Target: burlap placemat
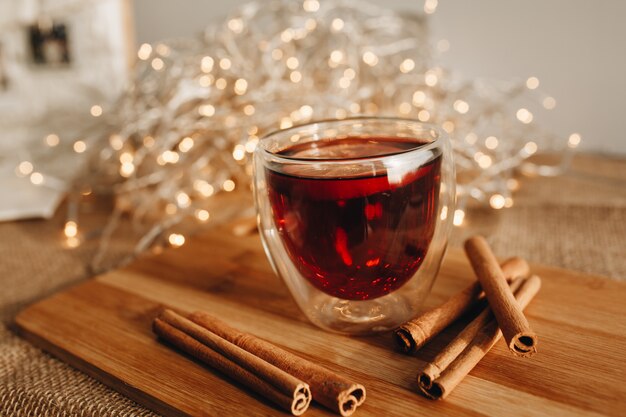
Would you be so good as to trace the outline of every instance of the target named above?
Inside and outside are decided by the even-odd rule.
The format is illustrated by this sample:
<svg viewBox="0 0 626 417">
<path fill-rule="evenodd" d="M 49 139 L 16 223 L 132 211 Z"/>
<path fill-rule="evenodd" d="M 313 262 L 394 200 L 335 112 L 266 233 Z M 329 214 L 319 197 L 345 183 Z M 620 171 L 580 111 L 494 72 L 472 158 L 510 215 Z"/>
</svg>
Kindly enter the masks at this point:
<svg viewBox="0 0 626 417">
<path fill-rule="evenodd" d="M 468 211 L 466 224 L 454 230 L 451 245 L 459 245 L 467 235 L 479 232 L 486 235 L 500 256 L 521 255 L 532 261 L 606 276 L 616 279 L 626 279 L 626 161 L 583 156 L 578 157 L 572 171 L 563 177 L 526 180 L 513 208 L 496 212 L 492 210 L 476 209 Z M 150 416 L 155 414 L 78 371 L 40 351 L 16 336 L 0 323 L 0 416 Z M 89 273 L 86 266 L 95 249 L 95 239 L 71 251 L 63 247 L 59 238 L 63 220 L 61 211 L 54 220 L 48 221 L 32 221 L 0 224 L 0 317 L 6 324 L 24 305 L 87 277 Z M 116 240 L 113 247 L 126 250 L 132 242 Z M 93 219 L 103 214 L 92 213 Z"/>
<path fill-rule="evenodd" d="M 0 415 L 19 417 L 45 416 L 49 417 L 74 416 L 155 416 L 157 415 L 82 373 L 42 352 L 19 338 L 2 326 L 0 330 Z"/>
</svg>

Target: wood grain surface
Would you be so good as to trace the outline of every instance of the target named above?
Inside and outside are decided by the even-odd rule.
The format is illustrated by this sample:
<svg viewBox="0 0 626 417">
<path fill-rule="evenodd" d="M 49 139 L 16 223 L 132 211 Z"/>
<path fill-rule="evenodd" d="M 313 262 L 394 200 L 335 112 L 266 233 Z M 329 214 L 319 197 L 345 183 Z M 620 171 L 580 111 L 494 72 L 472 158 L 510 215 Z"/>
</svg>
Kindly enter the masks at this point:
<svg viewBox="0 0 626 417">
<path fill-rule="evenodd" d="M 543 289 L 525 312 L 539 339 L 538 353 L 531 359 L 514 357 L 501 341 L 445 401 L 435 402 L 419 396 L 415 383 L 417 369 L 434 356 L 439 348 L 454 335 L 454 327 L 438 337 L 413 356 L 407 356 L 396 351 L 390 335 L 354 338 L 327 333 L 310 325 L 290 297 L 286 288 L 270 269 L 257 236 L 235 236 L 230 225 L 190 240 L 185 246 L 140 259 L 128 267 L 110 272 L 39 302 L 21 312 L 15 321 L 20 334 L 42 348 L 144 405 L 167 416 L 191 415 L 204 416 L 239 415 L 253 416 L 286 415 L 263 399 L 256 396 L 228 378 L 159 342 L 151 332 L 151 321 L 163 305 L 187 312 L 200 309 L 221 317 L 231 325 L 264 338 L 306 358 L 317 362 L 364 384 L 367 390 L 367 400 L 355 416 L 464 415 L 559 415 L 623 415 L 626 405 L 626 285 L 599 277 L 535 265 L 530 270 L 543 278 Z M 461 250 L 450 250 L 426 307 L 438 304 L 475 278 Z M 334 415 L 316 404 L 305 415 Z"/>
</svg>

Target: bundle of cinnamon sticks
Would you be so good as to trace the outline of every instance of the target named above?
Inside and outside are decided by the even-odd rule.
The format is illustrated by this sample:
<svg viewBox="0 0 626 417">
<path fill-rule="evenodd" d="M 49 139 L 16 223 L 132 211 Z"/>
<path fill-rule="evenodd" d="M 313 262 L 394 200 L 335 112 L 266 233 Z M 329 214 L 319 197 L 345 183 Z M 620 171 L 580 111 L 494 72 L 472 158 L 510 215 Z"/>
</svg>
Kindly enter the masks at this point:
<svg viewBox="0 0 626 417">
<path fill-rule="evenodd" d="M 441 305 L 426 312 L 398 328 L 395 333 L 396 340 L 403 351 L 409 353 L 419 349 L 455 321 L 475 308 L 486 299 L 487 303 L 479 314 L 430 362 L 425 365 L 418 374 L 417 381 L 420 390 L 428 397 L 434 399 L 444 399 L 476 365 L 503 335 L 510 350 L 518 356 L 528 357 L 536 353 L 537 337 L 530 327 L 522 311 L 538 292 L 541 285 L 541 279 L 535 275 L 528 277 L 529 267 L 526 261 L 520 258 L 512 258 L 499 265 L 492 251 L 484 238 L 477 236 L 466 240 L 465 250 L 478 281 L 460 292 Z"/>
<path fill-rule="evenodd" d="M 288 412 L 297 416 L 302 415 L 308 408 L 312 399 L 343 416 L 350 416 L 365 401 L 366 392 L 364 387 L 319 365 L 310 362 L 255 336 L 238 331 L 225 323 L 203 312 L 195 312 L 186 317 L 171 310 L 164 310 L 153 322 L 153 330 L 161 338 L 226 375 L 236 380 Z"/>
</svg>

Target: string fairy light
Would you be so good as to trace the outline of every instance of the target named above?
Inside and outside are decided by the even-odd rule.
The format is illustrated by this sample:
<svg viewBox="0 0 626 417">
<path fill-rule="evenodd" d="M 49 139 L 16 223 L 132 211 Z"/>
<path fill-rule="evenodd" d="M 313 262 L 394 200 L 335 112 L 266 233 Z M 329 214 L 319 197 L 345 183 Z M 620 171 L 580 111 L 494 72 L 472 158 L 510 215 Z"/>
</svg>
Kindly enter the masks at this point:
<svg viewBox="0 0 626 417">
<path fill-rule="evenodd" d="M 168 242 L 174 247 L 178 247 L 183 246 L 186 240 L 184 235 L 176 233 L 171 233 L 168 238 Z"/>
<path fill-rule="evenodd" d="M 128 90 L 114 103 L 97 103 L 87 109 L 93 122 L 108 127 L 100 132 L 61 141 L 56 133 L 47 134 L 41 146 L 56 148 L 88 161 L 76 184 L 78 194 L 84 189 L 113 191 L 116 201 L 111 219 L 104 232 L 96 259 L 102 259 L 124 213 L 143 234 L 132 251 L 134 255 L 160 242 L 178 247 L 186 243 L 184 234 L 170 231 L 189 218 L 197 224 L 224 217 L 225 208 L 207 210 L 207 201 L 220 194 L 249 191 L 253 153 L 261 136 L 271 131 L 309 121 L 353 115 L 400 116 L 440 125 L 451 137 L 457 165 L 457 208 L 441 215 L 452 216 L 455 226 L 463 226 L 470 200 L 497 209 L 511 208 L 519 183 L 513 176 L 517 169 L 532 167 L 540 175 L 563 170 L 583 138 L 577 132 L 565 139 L 541 128 L 534 115 L 556 107 L 556 100 L 540 91 L 538 78 L 491 83 L 451 76 L 448 70 L 438 65 L 436 57 L 452 47 L 447 39 L 430 42 L 427 17 L 437 11 L 438 0 L 425 0 L 422 15 L 401 14 L 372 5 L 364 7 L 347 0 L 302 0 L 297 8 L 292 0 L 282 0 L 270 8 L 260 1 L 248 4 L 207 30 L 202 37 L 139 45 L 133 79 Z M 53 181 L 45 172 L 45 165 L 34 158 L 19 163 L 14 172 L 39 186 Z M 534 163 L 533 155 L 560 143 L 564 158 L 550 171 Z M 67 234 L 69 221 L 65 226 L 64 237 L 76 239 Z M 78 220 L 71 219 L 78 234 Z"/>
</svg>

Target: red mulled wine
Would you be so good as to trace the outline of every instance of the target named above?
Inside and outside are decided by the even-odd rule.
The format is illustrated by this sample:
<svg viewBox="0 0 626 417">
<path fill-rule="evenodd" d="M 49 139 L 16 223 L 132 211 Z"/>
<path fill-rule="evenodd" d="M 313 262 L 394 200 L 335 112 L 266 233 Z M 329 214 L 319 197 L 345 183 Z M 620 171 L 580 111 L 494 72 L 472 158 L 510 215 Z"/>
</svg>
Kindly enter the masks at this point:
<svg viewBox="0 0 626 417">
<path fill-rule="evenodd" d="M 388 137 L 349 137 L 344 139 L 324 140 L 295 145 L 279 153 L 283 157 L 323 161 L 351 159 L 354 163 L 347 166 L 336 164 L 337 168 L 320 172 L 314 168 L 292 168 L 286 172 L 267 171 L 267 181 L 274 220 L 281 238 L 291 259 L 304 277 L 323 292 L 343 299 L 356 300 L 375 299 L 398 289 L 414 275 L 425 257 L 434 233 L 438 208 L 441 156 L 435 149 L 426 162 L 417 162 L 410 168 L 395 169 L 393 163 L 381 172 L 372 173 L 370 162 L 358 163 L 358 159 L 400 154 L 424 145 L 424 140 Z"/>
</svg>

